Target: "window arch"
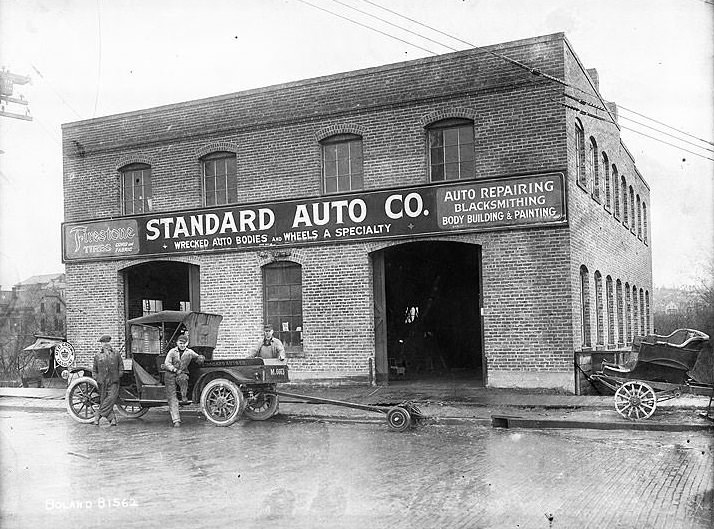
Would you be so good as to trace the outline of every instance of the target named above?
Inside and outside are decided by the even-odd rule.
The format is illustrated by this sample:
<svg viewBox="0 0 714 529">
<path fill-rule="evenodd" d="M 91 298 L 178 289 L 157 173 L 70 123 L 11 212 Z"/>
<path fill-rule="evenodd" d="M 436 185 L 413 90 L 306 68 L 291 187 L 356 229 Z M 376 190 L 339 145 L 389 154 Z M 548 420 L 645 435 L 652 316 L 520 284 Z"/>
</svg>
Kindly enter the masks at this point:
<svg viewBox="0 0 714 529">
<path fill-rule="evenodd" d="M 610 346 L 615 344 L 615 310 L 614 301 L 613 282 L 612 277 L 608 275 L 606 278 L 606 301 L 607 323 L 607 334 L 608 338 L 607 342 Z"/>
<path fill-rule="evenodd" d="M 589 274 L 588 270 L 584 265 L 580 267 L 581 297 L 581 334 L 583 347 L 590 347 L 591 345 L 590 310 Z"/>
<path fill-rule="evenodd" d="M 604 345 L 604 318 L 603 291 L 602 277 L 600 272 L 596 271 L 594 275 L 595 285 L 595 301 L 596 323 L 596 345 Z"/>
<path fill-rule="evenodd" d="M 650 299 L 649 292 L 647 289 L 645 292 L 645 334 L 649 334 L 651 332 L 650 311 Z"/>
<path fill-rule="evenodd" d="M 641 200 L 639 194 L 636 195 L 637 215 L 637 235 L 641 240 L 642 236 L 642 205 Z"/>
<path fill-rule="evenodd" d="M 623 217 L 623 225 L 628 226 L 628 212 L 627 189 L 627 184 L 626 179 L 623 174 L 621 177 L 621 191 L 622 195 Z"/>
<path fill-rule="evenodd" d="M 609 162 L 607 154 L 603 151 L 601 155 L 601 159 L 602 179 L 605 185 L 605 206 L 609 211 L 612 206 L 611 191 L 611 187 L 609 166 Z"/>
<path fill-rule="evenodd" d="M 639 329 L 642 336 L 647 334 L 645 323 L 645 306 L 644 289 L 640 288 L 639 293 L 639 305 L 640 325 Z"/>
<path fill-rule="evenodd" d="M 583 187 L 587 189 L 586 162 L 585 149 L 585 140 L 584 129 L 581 121 L 576 118 L 575 123 L 575 140 L 576 162 L 576 168 L 577 182 Z"/>
<path fill-rule="evenodd" d="M 640 334 L 638 329 L 639 315 L 638 297 L 637 292 L 637 288 L 634 284 L 632 287 L 632 337 L 631 342 L 635 335 L 636 336 Z"/>
<path fill-rule="evenodd" d="M 618 343 L 623 344 L 625 343 L 625 320 L 624 316 L 625 312 L 622 284 L 621 280 L 617 278 L 616 285 L 616 293 L 617 315 Z"/>
<path fill-rule="evenodd" d="M 643 240 L 646 245 L 648 242 L 648 226 L 647 207 L 645 202 L 643 200 L 642 205 L 642 209 L 643 231 Z"/>
<path fill-rule="evenodd" d="M 287 351 L 302 351 L 302 268 L 300 264 L 289 261 L 278 261 L 263 266 L 264 322 L 272 324 L 275 331 L 275 336 L 281 340 Z"/>
<path fill-rule="evenodd" d="M 599 173 L 598 150 L 596 140 L 590 136 L 588 156 L 588 173 L 592 176 L 593 186 L 592 196 L 598 201 L 600 201 L 600 177 Z"/>
<path fill-rule="evenodd" d="M 151 167 L 147 164 L 141 163 L 133 163 L 120 168 L 120 189 L 122 213 L 128 215 L 143 213 L 151 211 L 152 199 Z"/>
<path fill-rule="evenodd" d="M 237 203 L 238 200 L 237 183 L 236 153 L 225 151 L 215 151 L 200 158 L 202 170 L 204 205 L 209 206 Z"/>
<path fill-rule="evenodd" d="M 630 217 L 630 229 L 633 234 L 636 230 L 635 205 L 634 190 L 632 184 L 629 187 L 629 195 Z"/>
<path fill-rule="evenodd" d="M 427 127 L 427 135 L 430 181 L 435 182 L 449 180 L 469 179 L 475 177 L 474 166 L 475 151 L 474 134 L 474 120 L 459 118 L 449 118 L 434 122 Z"/>
<path fill-rule="evenodd" d="M 349 133 L 343 133 L 328 137 L 320 141 L 322 152 L 322 189 L 325 194 L 339 193 L 359 190 L 363 189 L 364 180 L 363 169 L 363 141 L 361 136 Z"/>
</svg>

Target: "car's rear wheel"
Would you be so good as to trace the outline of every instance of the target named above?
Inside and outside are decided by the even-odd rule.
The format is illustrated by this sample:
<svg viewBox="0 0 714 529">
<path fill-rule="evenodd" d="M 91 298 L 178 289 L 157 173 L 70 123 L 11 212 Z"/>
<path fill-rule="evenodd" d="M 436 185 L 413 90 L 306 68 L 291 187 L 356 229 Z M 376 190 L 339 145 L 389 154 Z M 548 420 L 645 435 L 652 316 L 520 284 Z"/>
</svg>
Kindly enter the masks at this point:
<svg viewBox="0 0 714 529">
<path fill-rule="evenodd" d="M 149 410 L 149 408 L 140 406 L 142 405 L 135 403 L 116 402 L 116 410 L 119 415 L 126 418 L 139 418 L 145 415 Z"/>
<path fill-rule="evenodd" d="M 203 388 L 200 400 L 201 409 L 207 419 L 215 425 L 220 426 L 229 426 L 239 419 L 245 408 L 246 403 L 245 398 L 235 383 L 225 378 L 219 378 L 211 381 Z"/>
<path fill-rule="evenodd" d="M 249 419 L 257 421 L 263 421 L 269 419 L 277 413 L 279 400 L 277 395 L 270 393 L 260 392 L 254 396 L 253 400 L 248 402 L 245 409 L 245 414 Z"/>
<path fill-rule="evenodd" d="M 76 421 L 82 423 L 87 424 L 92 422 L 96 411 L 99 407 L 100 399 L 97 382 L 92 377 L 81 377 L 72 381 L 68 387 L 65 397 L 65 404 L 70 416 Z"/>
</svg>

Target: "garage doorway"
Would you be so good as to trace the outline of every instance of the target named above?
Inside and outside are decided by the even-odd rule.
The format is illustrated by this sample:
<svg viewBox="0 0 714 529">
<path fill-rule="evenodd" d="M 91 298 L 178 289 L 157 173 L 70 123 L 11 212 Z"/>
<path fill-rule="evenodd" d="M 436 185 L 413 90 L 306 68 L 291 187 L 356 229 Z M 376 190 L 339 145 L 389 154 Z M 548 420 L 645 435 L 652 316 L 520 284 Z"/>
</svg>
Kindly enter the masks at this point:
<svg viewBox="0 0 714 529">
<path fill-rule="evenodd" d="M 481 246 L 451 242 L 414 242 L 391 247 L 373 254 L 375 310 L 375 366 L 378 383 L 401 381 L 456 381 L 477 385 L 484 385 L 483 328 L 481 313 Z"/>
<path fill-rule="evenodd" d="M 137 265 L 124 269 L 126 320 L 142 316 L 162 310 L 187 310 L 200 311 L 199 267 L 191 264 L 170 261 L 156 261 Z"/>
</svg>

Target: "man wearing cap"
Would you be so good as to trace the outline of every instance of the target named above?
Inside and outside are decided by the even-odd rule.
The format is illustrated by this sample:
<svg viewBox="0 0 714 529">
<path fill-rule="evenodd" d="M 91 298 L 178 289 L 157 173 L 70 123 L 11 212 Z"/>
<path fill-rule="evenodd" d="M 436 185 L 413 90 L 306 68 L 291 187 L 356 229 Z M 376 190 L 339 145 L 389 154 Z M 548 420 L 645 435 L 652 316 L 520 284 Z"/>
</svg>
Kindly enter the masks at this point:
<svg viewBox="0 0 714 529">
<path fill-rule="evenodd" d="M 262 341 L 251 352 L 250 357 L 253 357 L 267 359 L 276 358 L 282 361 L 286 361 L 286 356 L 284 347 L 281 341 L 273 336 L 273 328 L 271 324 L 266 324 L 264 327 L 264 336 Z"/>
<path fill-rule="evenodd" d="M 95 354 L 93 364 L 93 376 L 97 382 L 100 396 L 100 403 L 94 417 L 94 424 L 98 426 L 100 422 L 101 417 L 105 417 L 110 421 L 110 425 L 115 426 L 117 425 L 116 417 L 113 409 L 119 393 L 119 383 L 123 370 L 123 361 L 121 356 L 118 352 L 114 351 L 110 344 L 111 338 L 109 335 L 103 335 L 99 340 L 101 347 L 100 351 Z"/>
<path fill-rule="evenodd" d="M 168 352 L 165 360 L 163 366 L 166 372 L 164 377 L 167 399 L 171 417 L 174 427 L 179 427 L 181 423 L 176 389 L 177 383 L 180 389 L 182 401 L 187 401 L 188 377 L 188 369 L 191 361 L 196 360 L 200 365 L 205 360 L 204 356 L 197 353 L 188 347 L 188 337 L 184 335 L 180 335 L 176 341 L 177 345 Z"/>
</svg>

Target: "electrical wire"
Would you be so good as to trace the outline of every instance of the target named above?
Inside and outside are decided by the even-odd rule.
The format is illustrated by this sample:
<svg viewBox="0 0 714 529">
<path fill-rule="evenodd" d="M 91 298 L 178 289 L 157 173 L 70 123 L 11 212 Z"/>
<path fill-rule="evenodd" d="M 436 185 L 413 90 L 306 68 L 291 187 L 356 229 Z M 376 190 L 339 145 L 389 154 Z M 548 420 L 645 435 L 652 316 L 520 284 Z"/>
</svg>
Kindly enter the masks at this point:
<svg viewBox="0 0 714 529">
<path fill-rule="evenodd" d="M 474 45 L 464 40 L 454 36 L 369 0 L 361 0 L 364 2 L 459 42 L 465 44 L 478 51 L 488 53 L 526 70 L 531 74 L 542 77 L 592 97 L 592 94 L 563 80 L 545 73 L 509 57 Z M 596 95 L 604 107 L 594 107 L 608 114 L 609 119 L 597 118 L 612 123 L 617 127 L 632 131 L 652 139 L 659 141 L 709 160 L 711 159 L 639 131 L 618 124 L 599 93 Z M 455 51 L 460 51 L 450 46 L 433 40 L 423 35 L 397 25 L 377 16 L 347 5 L 339 0 L 330 0 L 337 3 L 420 37 Z M 651 126 L 621 115 L 622 118 L 633 122 L 657 132 L 692 145 L 698 148 L 706 150 L 710 149 L 700 146 Z M 304 0 L 297 0 L 311 6 L 367 28 L 375 29 L 370 26 L 357 22 L 347 17 L 309 3 Z M 699 140 L 714 145 L 714 143 L 702 139 L 641 114 L 636 114 L 671 129 Z M 435 55 L 434 51 L 426 49 L 389 34 L 376 30 L 385 35 L 421 49 Z M 618 108 L 635 113 L 637 113 L 619 105 Z M 584 103 L 593 107 L 593 103 Z"/>
<path fill-rule="evenodd" d="M 668 128 L 676 131 L 680 133 L 691 137 L 696 139 L 700 141 L 714 146 L 714 142 L 701 138 L 666 124 L 662 122 L 625 107 L 618 104 L 618 108 L 637 115 L 644 118 L 664 126 Z"/>
</svg>

